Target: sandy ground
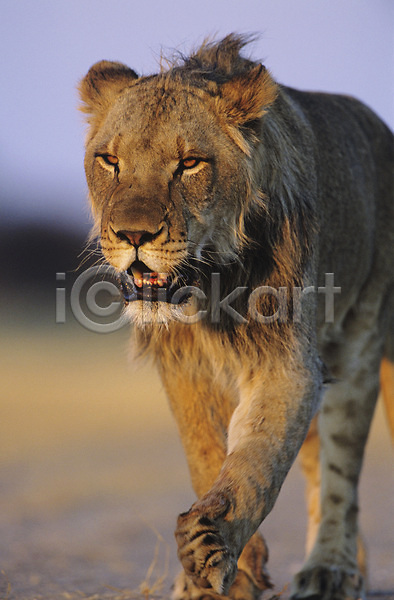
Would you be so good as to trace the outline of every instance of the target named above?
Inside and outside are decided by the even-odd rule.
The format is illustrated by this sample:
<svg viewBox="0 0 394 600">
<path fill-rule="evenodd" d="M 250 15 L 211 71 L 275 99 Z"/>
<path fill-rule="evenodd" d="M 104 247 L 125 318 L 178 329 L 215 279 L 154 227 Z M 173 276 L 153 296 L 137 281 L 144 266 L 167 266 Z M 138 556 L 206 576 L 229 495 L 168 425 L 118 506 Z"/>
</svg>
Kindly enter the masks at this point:
<svg viewBox="0 0 394 600">
<path fill-rule="evenodd" d="M 194 498 L 180 444 L 159 380 L 151 367 L 134 370 L 127 360 L 127 330 L 104 336 L 59 324 L 52 329 L 22 331 L 19 327 L 2 331 L 0 361 L 0 598 L 12 600 L 127 599 L 142 596 L 168 597 L 173 577 L 179 570 L 173 536 L 176 515 L 189 507 Z M 387 427 L 378 408 L 368 447 L 361 488 L 361 521 L 369 545 L 371 598 L 394 598 L 394 485 L 392 453 Z M 302 563 L 305 521 L 302 478 L 296 463 L 282 490 L 279 501 L 262 528 L 270 548 L 270 571 L 279 593 Z"/>
</svg>

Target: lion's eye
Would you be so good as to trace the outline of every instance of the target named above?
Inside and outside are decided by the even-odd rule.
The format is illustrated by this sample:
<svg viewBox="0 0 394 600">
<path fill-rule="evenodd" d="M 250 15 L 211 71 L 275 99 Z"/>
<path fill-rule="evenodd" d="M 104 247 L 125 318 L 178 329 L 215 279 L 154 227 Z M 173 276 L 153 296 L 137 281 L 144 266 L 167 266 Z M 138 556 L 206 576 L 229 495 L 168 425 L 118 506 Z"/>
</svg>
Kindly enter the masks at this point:
<svg viewBox="0 0 394 600">
<path fill-rule="evenodd" d="M 110 154 L 104 153 L 99 155 L 107 165 L 116 167 L 119 163 L 119 161 L 118 157 L 115 156 Z"/>
<path fill-rule="evenodd" d="M 184 169 L 191 169 L 195 167 L 200 163 L 200 159 L 191 157 L 189 158 L 183 159 L 181 162 L 181 167 Z"/>
</svg>

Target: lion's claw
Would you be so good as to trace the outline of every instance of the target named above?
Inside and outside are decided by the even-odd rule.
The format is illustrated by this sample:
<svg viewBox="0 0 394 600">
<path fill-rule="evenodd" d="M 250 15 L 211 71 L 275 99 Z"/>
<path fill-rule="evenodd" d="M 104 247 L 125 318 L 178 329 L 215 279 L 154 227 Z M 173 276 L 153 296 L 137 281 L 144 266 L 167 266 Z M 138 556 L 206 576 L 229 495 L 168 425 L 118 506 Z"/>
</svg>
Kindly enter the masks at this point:
<svg viewBox="0 0 394 600">
<path fill-rule="evenodd" d="M 204 514 L 194 505 L 190 511 L 179 516 L 175 535 L 178 546 L 178 556 L 187 575 L 201 588 L 212 588 L 217 594 L 226 595 L 237 573 L 237 555 L 226 542 L 217 522 L 209 515 Z M 221 516 L 227 512 L 228 507 L 226 502 L 221 499 L 216 505 L 211 505 L 209 513 Z"/>
</svg>

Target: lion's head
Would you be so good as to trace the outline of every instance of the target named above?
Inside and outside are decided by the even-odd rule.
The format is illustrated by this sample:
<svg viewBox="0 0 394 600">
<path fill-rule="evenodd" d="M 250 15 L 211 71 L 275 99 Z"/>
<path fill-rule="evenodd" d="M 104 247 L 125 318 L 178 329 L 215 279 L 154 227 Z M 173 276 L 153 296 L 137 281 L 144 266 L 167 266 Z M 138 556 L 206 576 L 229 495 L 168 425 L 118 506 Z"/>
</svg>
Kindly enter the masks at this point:
<svg viewBox="0 0 394 600">
<path fill-rule="evenodd" d="M 177 291 L 176 303 L 183 303 L 189 295 L 178 291 L 182 286 L 195 284 L 205 269 L 234 262 L 245 240 L 245 219 L 257 188 L 252 176 L 253 147 L 256 142 L 262 116 L 276 97 L 277 87 L 264 67 L 241 57 L 239 51 L 246 40 L 230 35 L 218 44 L 206 44 L 196 53 L 157 75 L 139 78 L 131 69 L 119 63 L 103 61 L 94 65 L 80 84 L 80 94 L 89 125 L 86 147 L 85 168 L 96 226 L 101 236 L 102 251 L 107 261 L 120 272 L 125 294 L 135 317 L 141 311 L 143 298 L 151 303 L 151 311 L 164 314 Z"/>
</svg>

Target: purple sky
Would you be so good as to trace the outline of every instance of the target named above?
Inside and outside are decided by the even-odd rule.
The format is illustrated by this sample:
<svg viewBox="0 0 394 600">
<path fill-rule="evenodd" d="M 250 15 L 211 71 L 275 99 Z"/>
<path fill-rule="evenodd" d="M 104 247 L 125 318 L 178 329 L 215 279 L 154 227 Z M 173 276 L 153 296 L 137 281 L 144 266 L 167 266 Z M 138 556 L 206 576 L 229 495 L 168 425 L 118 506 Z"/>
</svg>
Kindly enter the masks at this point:
<svg viewBox="0 0 394 600">
<path fill-rule="evenodd" d="M 203 0 L 196 2 L 172 0 L 4 0 L 1 7 L 0 40 L 2 63 L 1 108 L 1 173 L 0 219 L 5 220 L 5 210 L 12 219 L 43 220 L 45 212 L 49 220 L 87 227 L 86 189 L 83 170 L 83 118 L 77 110 L 76 83 L 94 62 L 103 58 L 123 61 L 140 73 L 156 72 L 161 48 L 187 50 L 196 45 L 207 35 L 214 34 L 219 38 L 232 31 L 261 33 L 261 39 L 251 47 L 252 57 L 263 60 L 278 81 L 298 88 L 341 92 L 354 95 L 367 103 L 390 125 L 394 128 L 394 1 L 388 0 Z"/>
</svg>

